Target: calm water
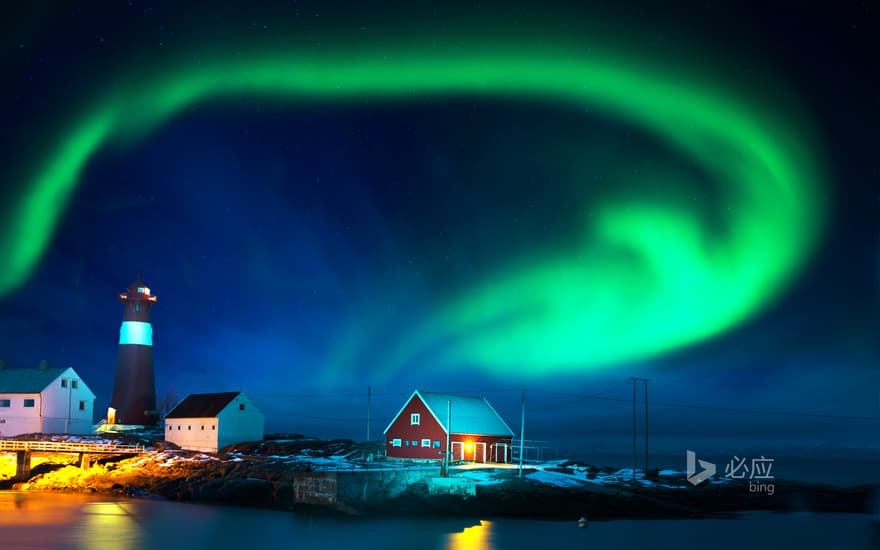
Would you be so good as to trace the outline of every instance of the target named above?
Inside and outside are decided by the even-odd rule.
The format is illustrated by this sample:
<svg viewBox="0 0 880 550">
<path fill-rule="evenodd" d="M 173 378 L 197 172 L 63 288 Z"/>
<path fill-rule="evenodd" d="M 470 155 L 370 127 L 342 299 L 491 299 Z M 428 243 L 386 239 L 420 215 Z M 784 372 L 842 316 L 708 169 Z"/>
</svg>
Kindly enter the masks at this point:
<svg viewBox="0 0 880 550">
<path fill-rule="evenodd" d="M 428 549 L 516 549 L 567 548 L 710 549 L 714 550 L 791 549 L 855 550 L 875 548 L 869 536 L 869 518 L 864 515 L 802 515 L 752 514 L 738 520 L 656 520 L 595 522 L 580 530 L 573 521 L 559 522 L 516 520 L 371 519 L 367 520 L 299 516 L 292 513 L 156 501 L 112 499 L 82 495 L 0 492 L 0 548 L 5 549 L 173 549 L 180 548 L 188 550 L 230 548 L 249 550 L 261 548 L 331 549 L 335 548 Z"/>
<path fill-rule="evenodd" d="M 880 456 L 843 458 L 778 456 L 768 451 L 765 456 L 775 459 L 772 473 L 776 479 L 843 486 L 868 485 L 880 485 L 880 470 L 877 466 L 880 461 Z M 686 471 L 686 461 L 684 452 L 677 454 L 652 454 L 650 467 Z M 590 464 L 623 468 L 631 468 L 631 455 L 619 454 L 594 454 L 585 459 Z M 724 468 L 734 453 L 724 455 L 699 453 L 699 458 L 713 462 L 718 466 L 718 476 L 724 476 Z M 742 457 L 757 457 L 759 453 L 746 451 L 738 454 Z M 640 454 L 638 461 L 644 460 Z"/>
</svg>

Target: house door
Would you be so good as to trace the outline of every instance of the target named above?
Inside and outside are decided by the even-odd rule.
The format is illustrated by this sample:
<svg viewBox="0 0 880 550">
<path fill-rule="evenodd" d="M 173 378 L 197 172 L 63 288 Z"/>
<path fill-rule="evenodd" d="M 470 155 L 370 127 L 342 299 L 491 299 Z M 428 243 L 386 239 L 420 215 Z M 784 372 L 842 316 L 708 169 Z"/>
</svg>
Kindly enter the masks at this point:
<svg viewBox="0 0 880 550">
<path fill-rule="evenodd" d="M 508 447 L 506 443 L 498 443 L 494 445 L 494 461 L 497 463 L 507 463 L 507 449 Z"/>
<path fill-rule="evenodd" d="M 452 452 L 451 455 L 451 460 L 459 460 L 464 461 L 464 446 L 463 442 L 452 442 L 451 445 Z"/>
<path fill-rule="evenodd" d="M 474 462 L 486 462 L 486 442 L 474 442 Z"/>
</svg>

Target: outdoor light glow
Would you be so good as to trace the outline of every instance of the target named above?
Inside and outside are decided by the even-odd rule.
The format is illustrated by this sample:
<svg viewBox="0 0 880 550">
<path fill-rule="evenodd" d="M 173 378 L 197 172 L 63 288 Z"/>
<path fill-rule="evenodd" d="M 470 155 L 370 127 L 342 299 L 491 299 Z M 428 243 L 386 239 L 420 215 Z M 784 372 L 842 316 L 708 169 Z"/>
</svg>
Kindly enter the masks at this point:
<svg viewBox="0 0 880 550">
<path fill-rule="evenodd" d="M 120 330 L 120 335 L 119 344 L 135 344 L 139 345 L 152 346 L 152 327 L 150 323 L 134 321 L 123 321 Z"/>
<path fill-rule="evenodd" d="M 0 275 L 0 297 L 24 283 L 43 255 L 86 162 L 101 147 L 110 142 L 130 144 L 191 105 L 212 98 L 254 96 L 351 104 L 366 99 L 402 101 L 424 96 L 517 98 L 568 106 L 576 117 L 587 111 L 613 117 L 647 131 L 700 170 L 719 190 L 724 211 L 718 227 L 709 229 L 690 202 L 645 198 L 584 205 L 583 238 L 569 251 L 552 250 L 522 263 L 510 262 L 460 292 L 419 323 L 400 332 L 382 363 L 388 373 L 429 355 L 436 364 L 478 367 L 501 375 L 513 369 L 527 375 L 580 370 L 647 358 L 721 333 L 748 318 L 776 297 L 806 263 L 824 222 L 819 198 L 820 164 L 799 121 L 784 118 L 773 105 L 739 95 L 694 67 L 667 71 L 654 55 L 586 53 L 580 48 L 510 41 L 461 39 L 446 47 L 437 37 L 425 36 L 422 43 L 343 49 L 267 51 L 213 59 L 181 55 L 178 59 L 195 59 L 190 64 L 148 72 L 142 80 L 120 80 L 103 99 L 83 110 L 74 124 L 63 129 L 33 168 L 20 200 L 0 222 L 0 251 L 5 263 Z M 151 341 L 149 330 L 123 327 L 119 343 Z M 661 183 L 666 176 L 647 167 L 632 178 Z"/>
<path fill-rule="evenodd" d="M 491 540 L 492 527 L 492 523 L 484 520 L 480 520 L 480 524 L 465 528 L 461 533 L 453 533 L 448 536 L 447 547 L 448 550 L 478 550 L 491 548 L 490 544 Z"/>
</svg>

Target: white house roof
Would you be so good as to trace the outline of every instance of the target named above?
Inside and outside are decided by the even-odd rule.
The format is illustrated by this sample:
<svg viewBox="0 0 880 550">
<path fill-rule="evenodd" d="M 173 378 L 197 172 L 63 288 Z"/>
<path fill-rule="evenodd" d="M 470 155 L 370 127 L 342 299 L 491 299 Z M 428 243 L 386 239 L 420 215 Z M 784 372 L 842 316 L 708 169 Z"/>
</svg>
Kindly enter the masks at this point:
<svg viewBox="0 0 880 550">
<path fill-rule="evenodd" d="M 41 393 L 44 389 L 69 370 L 75 376 L 79 377 L 71 367 L 64 368 L 38 368 L 32 369 L 10 368 L 4 368 L 0 369 L 0 393 Z M 94 395 L 84 382 L 80 379 L 87 390 Z"/>
<path fill-rule="evenodd" d="M 428 392 L 421 392 L 416 390 L 391 422 L 385 432 L 391 427 L 406 406 L 415 397 L 419 397 L 444 430 L 452 433 L 463 434 L 509 436 L 514 436 L 513 432 L 500 416 L 484 397 L 477 397 Z M 451 401 L 451 432 L 447 426 L 448 407 Z"/>
</svg>

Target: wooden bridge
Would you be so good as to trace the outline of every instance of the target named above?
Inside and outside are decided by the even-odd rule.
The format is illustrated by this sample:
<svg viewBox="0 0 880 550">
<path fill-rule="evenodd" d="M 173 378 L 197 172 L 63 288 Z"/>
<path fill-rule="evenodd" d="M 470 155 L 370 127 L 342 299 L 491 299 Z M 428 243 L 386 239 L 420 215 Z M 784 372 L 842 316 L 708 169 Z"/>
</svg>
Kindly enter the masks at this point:
<svg viewBox="0 0 880 550">
<path fill-rule="evenodd" d="M 31 452 L 49 452 L 74 453 L 79 455 L 79 466 L 86 469 L 91 465 L 92 455 L 109 455 L 128 454 L 135 455 L 147 452 L 143 445 L 129 445 L 113 443 L 102 443 L 55 441 L 37 441 L 0 439 L 0 452 L 16 452 L 16 471 L 15 480 L 24 480 L 28 478 L 31 468 Z"/>
</svg>

